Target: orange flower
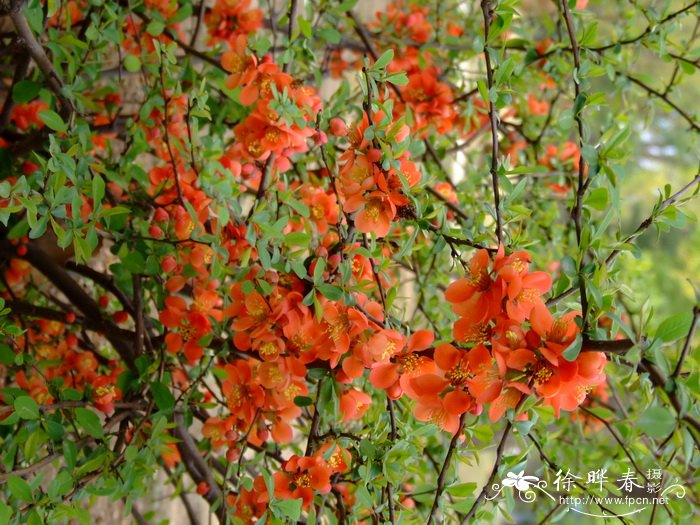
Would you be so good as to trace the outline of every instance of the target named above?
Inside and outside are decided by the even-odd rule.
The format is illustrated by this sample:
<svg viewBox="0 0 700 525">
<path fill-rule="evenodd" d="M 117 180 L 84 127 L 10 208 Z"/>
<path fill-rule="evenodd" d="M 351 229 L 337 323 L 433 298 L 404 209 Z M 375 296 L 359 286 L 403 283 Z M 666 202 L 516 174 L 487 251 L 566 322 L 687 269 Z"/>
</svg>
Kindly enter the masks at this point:
<svg viewBox="0 0 700 525">
<path fill-rule="evenodd" d="M 346 211 L 350 213 L 360 210 L 354 218 L 355 225 L 358 231 L 365 233 L 374 233 L 378 237 L 385 237 L 389 233 L 392 221 L 396 215 L 396 207 L 395 200 L 392 195 L 379 191 L 372 191 L 368 197 L 360 196 L 354 196 L 347 200 L 345 204 Z"/>
<path fill-rule="evenodd" d="M 164 336 L 168 352 L 177 353 L 182 349 L 191 364 L 198 361 L 203 354 L 203 347 L 199 345 L 198 341 L 210 332 L 211 324 L 205 315 L 198 311 L 190 310 L 184 300 L 177 296 L 170 296 L 165 299 L 165 309 L 160 312 L 159 318 L 163 325 L 171 330 Z"/>
<path fill-rule="evenodd" d="M 161 454 L 161 457 L 166 465 L 170 468 L 173 468 L 181 461 L 181 457 L 179 451 L 175 443 L 167 443 L 164 445 L 165 449 Z"/>
<path fill-rule="evenodd" d="M 25 131 L 33 125 L 40 129 L 44 127 L 44 123 L 39 116 L 39 112 L 49 109 L 48 105 L 43 100 L 36 100 L 24 104 L 14 105 L 10 114 L 10 119 L 17 127 L 20 131 Z"/>
<path fill-rule="evenodd" d="M 205 16 L 205 22 L 209 28 L 210 40 L 210 44 L 220 41 L 232 41 L 241 36 L 246 36 L 263 27 L 263 12 L 259 9 L 249 9 L 250 5 L 250 0 L 216 0 L 216 2 L 209 12 Z"/>
<path fill-rule="evenodd" d="M 481 408 L 468 390 L 468 380 L 472 377 L 469 351 L 458 349 L 449 343 L 444 343 L 437 346 L 434 353 L 434 360 L 437 368 L 435 373 L 429 373 L 417 376 L 410 381 L 411 390 L 406 392 L 416 400 L 414 411 L 416 418 L 423 421 L 431 421 L 447 431 L 456 433 L 460 416 L 465 412 L 480 413 Z"/>
<path fill-rule="evenodd" d="M 93 395 L 93 401 L 97 409 L 107 414 L 110 414 L 114 412 L 114 402 L 122 397 L 121 391 L 116 386 L 114 383 L 115 379 L 111 376 L 99 376 L 92 381 Z"/>
<path fill-rule="evenodd" d="M 321 457 L 299 457 L 294 455 L 284 463 L 282 472 L 278 472 L 273 475 L 275 497 L 286 499 L 302 499 L 303 508 L 307 508 L 313 500 L 315 493 L 325 494 L 331 491 L 330 477 L 333 471 Z"/>
<path fill-rule="evenodd" d="M 202 427 L 202 434 L 205 438 L 209 438 L 213 447 L 217 448 L 227 444 L 235 438 L 235 433 L 231 434 L 228 432 L 232 430 L 233 422 L 227 419 L 223 419 L 219 417 L 209 417 Z"/>
<path fill-rule="evenodd" d="M 433 343 L 434 335 L 429 329 L 416 331 L 409 339 L 406 348 L 402 351 L 393 355 L 388 362 L 379 362 L 374 364 L 370 373 L 370 381 L 375 388 L 385 389 L 390 398 L 397 399 L 405 392 L 410 391 L 410 379 L 417 376 L 434 372 L 435 365 L 433 361 L 425 356 L 416 355 L 415 353 L 426 349 Z"/>
<path fill-rule="evenodd" d="M 343 417 L 343 422 L 347 422 L 354 419 L 358 419 L 362 417 L 369 407 L 371 403 L 371 397 L 363 392 L 353 388 L 347 388 L 340 396 L 340 412 Z"/>
<path fill-rule="evenodd" d="M 453 311 L 468 323 L 477 323 L 494 317 L 500 312 L 503 293 L 501 287 L 497 286 L 492 279 L 489 272 L 490 258 L 488 251 L 484 250 L 478 250 L 469 263 L 469 275 L 450 284 L 445 293 L 446 300 L 451 303 Z"/>
<path fill-rule="evenodd" d="M 402 90 L 403 98 L 412 111 L 414 119 L 413 130 L 423 137 L 427 135 L 431 126 L 441 135 L 451 130 L 457 118 L 457 114 L 453 106 L 453 93 L 451 88 L 446 84 L 437 80 L 438 74 L 437 68 L 430 67 L 408 75 L 408 83 Z"/>
<path fill-rule="evenodd" d="M 534 115 L 546 115 L 549 110 L 549 103 L 545 101 L 540 100 L 536 98 L 531 94 L 529 94 L 527 99 L 527 103 L 529 111 Z"/>
<path fill-rule="evenodd" d="M 541 340 L 545 344 L 539 348 L 542 353 L 552 364 L 557 365 L 559 357 L 574 340 L 579 330 L 574 318 L 581 316 L 579 312 L 571 312 L 555 320 L 547 307 L 543 304 L 535 304 L 530 315 L 530 319 L 532 330 Z"/>
</svg>

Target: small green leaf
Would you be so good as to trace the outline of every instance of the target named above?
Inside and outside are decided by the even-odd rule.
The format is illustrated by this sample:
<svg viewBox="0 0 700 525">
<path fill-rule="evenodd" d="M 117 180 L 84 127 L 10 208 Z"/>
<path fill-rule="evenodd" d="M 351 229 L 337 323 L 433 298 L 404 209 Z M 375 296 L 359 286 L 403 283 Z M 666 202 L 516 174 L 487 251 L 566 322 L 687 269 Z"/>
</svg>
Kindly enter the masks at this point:
<svg viewBox="0 0 700 525">
<path fill-rule="evenodd" d="M 309 406 L 313 404 L 313 400 L 310 398 L 306 396 L 295 396 L 294 401 L 295 405 L 299 407 L 304 407 Z"/>
<path fill-rule="evenodd" d="M 394 57 L 394 53 L 393 49 L 389 49 L 379 57 L 375 63 L 372 67 L 372 69 L 380 69 L 384 68 L 392 61 Z"/>
<path fill-rule="evenodd" d="M 104 432 L 101 420 L 97 414 L 90 410 L 82 407 L 76 409 L 76 418 L 80 426 L 89 434 L 94 437 L 99 439 L 104 438 Z"/>
<path fill-rule="evenodd" d="M 662 322 L 657 330 L 656 337 L 665 342 L 669 342 L 677 340 L 687 335 L 690 329 L 693 317 L 691 312 L 678 314 L 666 319 Z"/>
<path fill-rule="evenodd" d="M 602 188 L 597 188 L 590 192 L 588 196 L 585 200 L 585 205 L 586 205 L 597 210 L 605 210 L 608 208 L 609 198 L 609 193 L 607 188 L 601 187 Z"/>
<path fill-rule="evenodd" d="M 13 497 L 20 500 L 28 502 L 32 502 L 32 491 L 30 485 L 22 478 L 18 476 L 10 476 L 7 480 L 7 485 Z"/>
<path fill-rule="evenodd" d="M 6 344 L 0 343 L 0 364 L 7 366 L 12 366 L 14 363 L 16 355 L 12 349 Z"/>
<path fill-rule="evenodd" d="M 44 110 L 39 112 L 39 116 L 46 126 L 55 131 L 64 132 L 68 129 L 66 124 L 63 120 L 59 114 L 51 110 Z"/>
<path fill-rule="evenodd" d="M 408 84 L 408 80 L 407 76 L 405 72 L 398 72 L 389 74 L 385 77 L 385 81 L 393 84 L 399 86 L 404 86 Z"/>
<path fill-rule="evenodd" d="M 0 523 L 9 523 L 10 519 L 12 515 L 12 509 L 4 503 L 5 502 L 0 501 Z"/>
<path fill-rule="evenodd" d="M 562 355 L 565 359 L 569 361 L 574 361 L 578 356 L 581 350 L 582 346 L 582 337 L 579 332 L 576 337 L 572 343 L 565 349 Z"/>
<path fill-rule="evenodd" d="M 30 80 L 22 80 L 14 85 L 12 92 L 14 101 L 18 104 L 24 104 L 36 98 L 41 88 L 41 84 Z"/>
<path fill-rule="evenodd" d="M 325 284 L 321 284 L 317 288 L 321 293 L 323 295 L 327 298 L 333 301 L 337 301 L 343 298 L 343 291 L 340 287 L 333 285 Z"/>
<path fill-rule="evenodd" d="M 300 519 L 301 515 L 302 503 L 302 499 L 287 499 L 283 500 L 278 500 L 271 502 L 270 506 L 276 516 L 283 518 L 287 518 L 294 522 Z"/>
<path fill-rule="evenodd" d="M 151 382 L 151 391 L 153 394 L 154 399 L 157 406 L 160 410 L 169 410 L 173 408 L 175 404 L 175 398 L 167 386 L 160 382 Z"/>
<path fill-rule="evenodd" d="M 101 202 L 105 194 L 105 183 L 103 178 L 99 174 L 95 174 L 95 175 L 92 181 L 92 196 L 94 204 L 95 205 L 100 202 Z"/>
<path fill-rule="evenodd" d="M 676 427 L 676 419 L 668 409 L 660 407 L 650 407 L 641 415 L 637 421 L 637 426 L 646 434 L 657 439 L 663 439 Z"/>
<path fill-rule="evenodd" d="M 39 407 L 35 400 L 28 396 L 22 396 L 15 399 L 14 404 L 14 408 L 19 417 L 26 420 L 32 420 L 39 419 L 40 415 Z"/>
<path fill-rule="evenodd" d="M 150 35 L 154 36 L 158 36 L 164 32 L 165 26 L 163 22 L 157 20 L 153 20 L 147 25 L 146 30 Z"/>
<path fill-rule="evenodd" d="M 130 72 L 138 72 L 141 68 L 142 63 L 139 57 L 134 55 L 128 55 L 124 60 L 123 64 L 126 70 Z"/>
<path fill-rule="evenodd" d="M 456 497 L 464 497 L 472 495 L 476 488 L 478 484 L 471 482 L 469 483 L 462 483 L 455 485 L 446 488 L 446 492 Z"/>
</svg>

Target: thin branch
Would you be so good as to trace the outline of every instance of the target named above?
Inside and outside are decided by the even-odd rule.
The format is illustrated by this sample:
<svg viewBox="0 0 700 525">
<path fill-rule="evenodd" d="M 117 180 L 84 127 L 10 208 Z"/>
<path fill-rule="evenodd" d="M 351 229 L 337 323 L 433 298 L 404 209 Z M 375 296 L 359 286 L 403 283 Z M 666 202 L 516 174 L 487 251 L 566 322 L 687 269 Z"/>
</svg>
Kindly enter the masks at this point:
<svg viewBox="0 0 700 525">
<path fill-rule="evenodd" d="M 700 307 L 696 305 L 693 309 L 693 317 L 689 331 L 676 366 L 670 377 L 674 382 L 678 378 L 681 372 L 684 361 L 688 353 L 690 346 L 700 315 Z"/>
<path fill-rule="evenodd" d="M 494 102 L 489 97 L 488 104 L 488 108 L 491 131 L 491 159 L 490 172 L 492 180 L 493 195 L 496 217 L 496 234 L 499 245 L 503 242 L 502 221 L 500 209 L 500 194 L 497 168 L 499 152 L 498 133 L 498 117 Z M 484 54 L 486 66 L 487 82 L 489 93 L 492 89 L 494 84 L 493 72 L 488 43 L 491 21 L 495 4 L 492 0 L 482 0 L 481 3 L 484 25 Z"/>
<path fill-rule="evenodd" d="M 557 471 L 562 470 L 547 456 L 546 456 L 540 444 L 529 434 L 528 437 L 538 451 L 541 458 L 552 470 Z M 600 509 L 610 514 L 611 517 L 617 517 L 619 521 L 626 525 L 627 521 L 625 519 L 617 515 L 612 511 L 601 504 L 598 497 L 593 499 L 593 500 Z M 585 492 L 588 490 L 584 485 L 574 480 L 573 483 Z"/>
<path fill-rule="evenodd" d="M 651 215 L 640 224 L 634 232 L 624 239 L 623 244 L 627 244 L 634 241 L 647 229 L 653 224 L 654 218 L 660 214 L 679 199 L 688 193 L 693 188 L 700 183 L 700 171 L 692 180 L 677 192 L 663 201 L 659 206 L 655 207 Z M 605 265 L 609 266 L 623 251 L 615 248 L 605 260 Z"/>
<path fill-rule="evenodd" d="M 30 27 L 26 17 L 21 8 L 23 2 L 15 0 L 12 3 L 9 14 L 11 20 L 18 34 L 23 41 L 32 58 L 46 78 L 50 88 L 64 105 L 63 116 L 67 117 L 75 111 L 74 104 L 62 93 L 63 83 L 41 44 L 37 40 Z"/>
<path fill-rule="evenodd" d="M 512 428 L 512 422 L 508 420 L 497 448 L 496 452 L 496 456 L 492 470 L 486 483 L 469 511 L 460 524 L 472 523 L 477 509 L 486 496 L 487 490 L 489 490 L 498 472 L 498 471 L 506 444 Z"/>
<path fill-rule="evenodd" d="M 699 5 L 700 5 L 700 1 L 696 1 L 676 11 L 671 13 L 653 24 L 649 24 L 646 29 L 634 37 L 627 38 L 608 44 L 601 46 L 588 48 L 593 51 L 600 52 L 615 48 L 619 46 L 633 44 L 643 39 L 656 31 L 658 27 L 674 19 L 684 13 Z"/>
<path fill-rule="evenodd" d="M 579 76 L 581 69 L 580 52 L 570 11 L 568 0 L 562 0 L 563 14 L 572 48 L 574 63 L 575 112 L 574 116 L 578 130 L 579 147 L 583 151 L 584 143 L 584 127 L 580 109 L 576 110 L 578 102 L 582 96 Z M 577 244 L 580 252 L 582 244 L 582 218 L 583 200 L 586 188 L 585 178 L 586 174 L 586 164 L 582 153 L 579 160 L 578 179 L 575 203 L 572 213 L 576 232 Z M 578 266 L 580 299 L 583 322 L 581 332 L 585 335 L 587 327 L 588 304 L 585 280 L 582 274 L 583 256 Z"/>
<path fill-rule="evenodd" d="M 628 74 L 619 72 L 619 74 L 623 76 L 652 95 L 662 100 L 676 111 L 690 126 L 695 131 L 700 132 L 700 125 L 684 109 L 670 99 L 668 95 L 661 92 L 653 88 L 641 80 Z"/>
<path fill-rule="evenodd" d="M 444 490 L 446 480 L 446 476 L 450 466 L 452 457 L 461 433 L 466 418 L 467 412 L 464 412 L 460 418 L 458 428 L 451 440 L 441 469 L 439 474 L 433 503 L 426 522 L 426 525 L 431 525 L 434 521 L 440 498 Z"/>
</svg>

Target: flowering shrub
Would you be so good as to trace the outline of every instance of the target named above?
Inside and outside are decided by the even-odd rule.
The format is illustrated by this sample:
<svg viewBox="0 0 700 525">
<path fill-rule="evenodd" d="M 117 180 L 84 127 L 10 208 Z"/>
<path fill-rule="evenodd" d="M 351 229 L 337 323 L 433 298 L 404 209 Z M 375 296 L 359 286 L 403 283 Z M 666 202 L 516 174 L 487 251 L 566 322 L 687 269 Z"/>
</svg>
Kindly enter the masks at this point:
<svg viewBox="0 0 700 525">
<path fill-rule="evenodd" d="M 65 3 L 9 0 L 0 9 L 13 26 L 0 59 L 5 86 L 0 122 L 0 518 L 2 523 L 91 523 L 92 496 L 118 501 L 140 523 L 159 518 L 152 489 L 156 475 L 172 486 L 165 495 L 180 499 L 192 523 L 200 523 L 188 497 L 202 497 L 221 524 L 487 522 L 513 511 L 514 500 L 489 497 L 500 468 L 505 485 L 527 492 L 533 477 L 509 472 L 535 457 L 545 473 L 563 460 L 568 468 L 589 466 L 577 452 L 600 439 L 591 456 L 607 469 L 623 453 L 641 475 L 651 456 L 697 489 L 689 474 L 697 464 L 697 357 L 691 351 L 699 308 L 656 322 L 628 305 L 633 264 L 626 256 L 646 228 L 684 227 L 690 215 L 680 207 L 698 191 L 698 175 L 675 192 L 669 187 L 636 230 L 622 223 L 620 197 L 634 125 L 621 115 L 620 93 L 635 86 L 646 105 L 659 103 L 695 140 L 699 122 L 671 96 L 697 66 L 685 28 L 694 6 L 654 13 L 639 34 L 596 27 L 604 7 L 563 0 L 547 13 L 513 0 L 437 3 L 396 0 L 363 21 L 356 1 L 276 4 L 249 0 L 109 2 L 93 0 Z M 647 45 L 675 66 L 662 90 L 635 74 L 637 51 Z M 495 445 L 496 458 L 481 487 L 454 465 L 476 461 L 478 451 Z M 692 500 L 669 502 L 667 514 L 679 523 L 693 514 Z M 560 506 L 533 511 L 523 522 L 561 517 Z M 608 120 L 591 125 L 593 108 L 602 106 Z"/>
</svg>

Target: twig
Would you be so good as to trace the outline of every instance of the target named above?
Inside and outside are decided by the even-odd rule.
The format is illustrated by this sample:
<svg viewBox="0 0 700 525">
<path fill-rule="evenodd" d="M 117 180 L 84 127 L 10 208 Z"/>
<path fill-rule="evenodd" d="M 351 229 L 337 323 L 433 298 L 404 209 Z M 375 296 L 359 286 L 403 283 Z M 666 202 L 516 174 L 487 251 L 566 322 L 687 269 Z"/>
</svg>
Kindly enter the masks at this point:
<svg viewBox="0 0 700 525">
<path fill-rule="evenodd" d="M 529 434 L 528 437 L 538 451 L 541 458 L 552 470 L 557 471 L 562 470 L 547 456 L 546 456 L 540 444 Z M 601 504 L 598 498 L 593 498 L 593 500 L 600 509 L 610 514 L 611 517 L 617 517 L 620 522 L 626 525 L 627 521 L 612 511 Z M 588 491 L 584 485 L 574 480 L 573 483 L 578 487 L 586 492 Z"/>
<path fill-rule="evenodd" d="M 689 331 L 676 366 L 670 377 L 671 380 L 675 381 L 679 376 L 685 359 L 689 350 L 690 346 L 700 315 L 700 307 L 696 305 L 693 309 L 693 317 Z"/>
<path fill-rule="evenodd" d="M 460 418 L 458 428 L 451 440 L 441 469 L 439 475 L 433 503 L 426 522 L 426 525 L 430 525 L 433 521 L 439 504 L 439 500 L 444 490 L 446 476 L 450 466 L 451 460 L 461 433 L 466 418 L 467 412 L 464 412 Z"/>
<path fill-rule="evenodd" d="M 639 467 L 627 448 L 623 440 L 612 427 L 610 423 L 606 420 L 582 405 L 578 408 L 600 422 L 605 426 L 608 431 L 619 445 L 638 473 L 643 477 L 645 481 L 648 481 L 644 473 Z"/>
<path fill-rule="evenodd" d="M 261 171 L 261 177 L 257 191 L 255 196 L 255 200 L 251 206 L 245 221 L 247 225 L 252 217 L 259 202 L 263 197 L 265 193 L 267 181 L 271 176 L 272 167 L 274 164 L 274 152 L 267 159 Z"/>
<path fill-rule="evenodd" d="M 62 93 L 63 83 L 46 53 L 35 37 L 21 8 L 23 2 L 18 0 L 14 0 L 11 5 L 9 15 L 18 34 L 23 41 L 32 58 L 42 72 L 45 76 L 50 87 L 64 105 L 63 116 L 68 118 L 75 110 L 73 103 Z"/>
<path fill-rule="evenodd" d="M 634 232 L 624 239 L 623 244 L 630 243 L 636 239 L 647 229 L 653 224 L 654 218 L 660 214 L 666 209 L 690 191 L 695 186 L 700 183 L 700 171 L 691 182 L 687 184 L 677 192 L 666 199 L 657 207 L 655 207 L 651 215 L 640 224 Z M 615 248 L 605 260 L 605 265 L 608 266 L 619 256 L 622 251 Z"/>
<path fill-rule="evenodd" d="M 668 95 L 661 92 L 653 88 L 641 80 L 626 73 L 619 73 L 623 76 L 652 95 L 662 100 L 671 107 L 689 124 L 691 128 L 700 133 L 700 125 L 681 107 L 670 99 Z"/>
<path fill-rule="evenodd" d="M 575 109 L 582 96 L 579 74 L 580 74 L 580 52 L 569 8 L 568 0 L 562 0 L 563 14 L 572 48 L 574 64 Z M 585 179 L 586 164 L 582 153 L 579 160 L 578 179 L 575 204 L 572 212 L 576 233 L 577 244 L 580 251 L 582 244 L 582 216 L 583 200 L 586 188 Z M 583 256 L 578 265 L 580 299 L 583 323 L 581 330 L 584 337 L 587 330 L 588 304 L 585 280 L 582 274 Z M 584 126 L 580 113 L 581 109 L 575 110 L 574 118 L 577 124 L 579 146 L 582 151 L 584 145 Z"/>
<path fill-rule="evenodd" d="M 314 442 L 320 426 L 320 413 L 318 405 L 320 400 L 321 392 L 324 382 L 324 378 L 321 378 L 317 385 L 317 390 L 316 399 L 313 406 L 314 412 L 309 433 L 305 452 L 305 456 L 310 456 L 313 451 Z"/>
<path fill-rule="evenodd" d="M 491 176 L 496 217 L 496 234 L 499 245 L 503 242 L 502 227 L 502 219 L 500 209 L 500 195 L 497 168 L 499 152 L 498 135 L 498 119 L 494 101 L 488 99 L 488 108 L 491 131 L 491 159 L 490 172 Z M 488 88 L 489 93 L 493 87 L 493 72 L 489 50 L 488 43 L 491 21 L 495 4 L 492 0 L 481 0 L 481 7 L 484 23 L 484 52 L 486 67 Z"/>
</svg>

